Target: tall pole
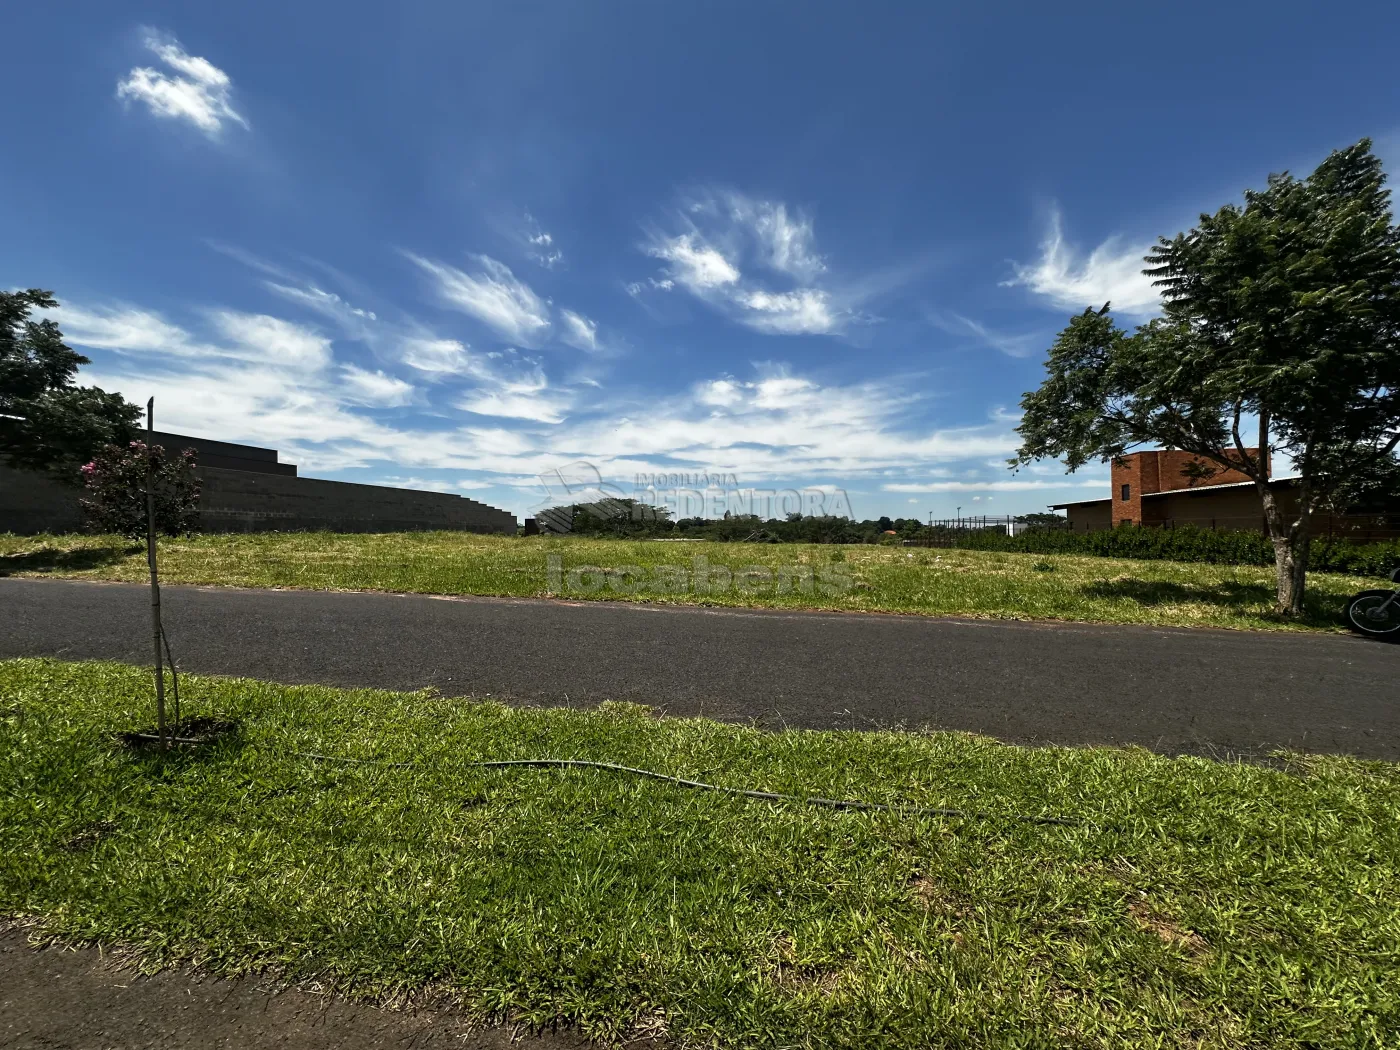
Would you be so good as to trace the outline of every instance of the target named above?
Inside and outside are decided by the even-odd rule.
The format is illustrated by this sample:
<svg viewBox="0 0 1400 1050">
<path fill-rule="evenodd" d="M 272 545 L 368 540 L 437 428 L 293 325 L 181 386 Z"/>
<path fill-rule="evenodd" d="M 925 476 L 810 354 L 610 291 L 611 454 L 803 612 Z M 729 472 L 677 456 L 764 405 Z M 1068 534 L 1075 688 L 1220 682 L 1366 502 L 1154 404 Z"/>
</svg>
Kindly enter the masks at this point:
<svg viewBox="0 0 1400 1050">
<path fill-rule="evenodd" d="M 154 445 L 153 412 L 154 397 L 148 400 L 147 413 L 146 474 L 147 547 L 147 557 L 150 577 L 152 626 L 154 653 L 154 667 L 158 731 L 162 751 L 167 747 L 166 732 L 161 626 L 160 593 L 157 569 L 154 478 L 151 450 Z"/>
</svg>

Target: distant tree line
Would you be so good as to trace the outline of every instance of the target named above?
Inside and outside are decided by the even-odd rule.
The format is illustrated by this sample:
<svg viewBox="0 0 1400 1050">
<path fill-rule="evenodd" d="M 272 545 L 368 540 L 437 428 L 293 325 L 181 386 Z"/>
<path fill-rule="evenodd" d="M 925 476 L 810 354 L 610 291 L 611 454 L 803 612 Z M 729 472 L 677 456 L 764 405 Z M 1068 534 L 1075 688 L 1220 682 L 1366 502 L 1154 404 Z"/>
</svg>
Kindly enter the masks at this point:
<svg viewBox="0 0 1400 1050">
<path fill-rule="evenodd" d="M 782 518 L 763 519 L 753 515 L 729 515 L 719 520 L 695 517 L 672 520 L 667 508 L 646 505 L 627 498 L 594 503 L 552 508 L 540 514 L 538 518 L 568 524 L 568 533 L 591 537 L 700 539 L 725 542 L 856 544 L 898 544 L 927 537 L 933 530 L 918 518 L 892 518 L 888 516 L 858 521 L 842 516 L 806 516 L 795 513 Z M 1064 526 L 1066 519 L 1057 514 L 1027 514 L 1015 520 L 1036 527 Z"/>
</svg>

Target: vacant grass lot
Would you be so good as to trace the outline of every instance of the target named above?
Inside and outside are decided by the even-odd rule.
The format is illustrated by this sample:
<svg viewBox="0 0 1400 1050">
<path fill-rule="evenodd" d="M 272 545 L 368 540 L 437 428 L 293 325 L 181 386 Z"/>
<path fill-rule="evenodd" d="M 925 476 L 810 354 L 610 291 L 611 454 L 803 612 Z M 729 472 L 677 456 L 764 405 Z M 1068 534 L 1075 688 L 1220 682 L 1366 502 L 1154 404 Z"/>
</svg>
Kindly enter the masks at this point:
<svg viewBox="0 0 1400 1050">
<path fill-rule="evenodd" d="M 480 536 L 455 532 L 364 535 L 320 533 L 213 535 L 161 541 L 162 576 L 167 582 L 528 597 L 545 596 L 1009 618 L 1041 618 L 1120 623 L 1279 629 L 1342 629 L 1340 617 L 1346 597 L 1374 583 L 1355 577 L 1314 574 L 1309 581 L 1308 616 L 1299 624 L 1272 615 L 1274 583 L 1271 569 L 1171 562 L 869 546 L 738 544 Z M 0 575 L 36 575 L 138 581 L 145 578 L 144 550 L 112 537 L 68 536 L 20 537 L 0 533 Z M 696 587 L 696 559 L 708 564 L 706 594 Z M 584 566 L 602 567 L 606 573 L 578 574 Z M 728 586 L 716 567 L 729 569 Z"/>
<path fill-rule="evenodd" d="M 1400 767 L 1333 757 L 1296 757 L 1275 768 L 1156 756 L 1141 750 L 1024 749 L 966 735 L 787 731 L 775 734 L 701 720 L 657 719 L 629 704 L 592 711 L 520 710 L 469 700 L 185 677 L 186 710 L 239 718 L 242 734 L 195 754 L 162 757 L 123 750 L 112 734 L 151 722 L 149 676 L 125 665 L 0 661 L 0 915 L 24 917 L 55 937 L 139 945 L 152 963 L 191 959 L 228 974 L 267 966 L 365 997 L 396 999 L 427 991 L 486 1021 L 569 1022 L 604 1040 L 665 1033 L 680 1047 L 1393 1047 L 1400 1030 Z M 617 762 L 734 786 L 880 802 L 991 811 L 990 820 L 834 811 L 701 792 L 597 770 L 468 769 L 469 760 L 563 756 Z M 411 769 L 314 761 L 297 752 L 417 763 Z M 1080 826 L 1040 826 L 1010 819 L 1013 813 L 1082 818 Z"/>
</svg>

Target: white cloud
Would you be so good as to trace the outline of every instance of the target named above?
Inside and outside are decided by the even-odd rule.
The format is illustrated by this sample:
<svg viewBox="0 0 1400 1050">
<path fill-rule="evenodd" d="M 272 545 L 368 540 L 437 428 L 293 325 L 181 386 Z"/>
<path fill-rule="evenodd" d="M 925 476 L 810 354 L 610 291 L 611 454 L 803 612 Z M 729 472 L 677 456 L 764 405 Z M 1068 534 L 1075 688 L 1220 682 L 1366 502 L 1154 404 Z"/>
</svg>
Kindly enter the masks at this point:
<svg viewBox="0 0 1400 1050">
<path fill-rule="evenodd" d="M 533 216 L 527 213 L 525 217 L 526 229 L 524 234 L 530 258 L 539 265 L 547 269 L 552 269 L 563 261 L 563 251 L 556 247 L 553 235 L 543 230 Z"/>
<path fill-rule="evenodd" d="M 1160 295 L 1150 279 L 1141 272 L 1149 245 L 1123 245 L 1119 238 L 1111 237 L 1096 247 L 1086 259 L 1079 258 L 1064 238 L 1062 215 L 1057 208 L 1052 213 L 1049 229 L 1043 242 L 1039 261 L 1030 266 L 1015 265 L 1015 276 L 1003 286 L 1022 286 L 1047 299 L 1058 308 L 1078 312 L 1088 307 L 1096 309 L 1110 301 L 1114 310 L 1128 315 L 1147 316 L 1160 310 Z"/>
<path fill-rule="evenodd" d="M 597 380 L 578 374 L 565 386 L 552 385 L 541 363 L 512 349 L 478 352 L 459 340 L 443 336 L 412 317 L 391 321 L 371 311 L 354 306 L 337 295 L 309 283 L 299 285 L 295 276 L 281 271 L 282 283 L 264 282 L 267 288 L 287 300 L 336 321 L 346 336 L 366 344 L 378 357 L 409 367 L 429 381 L 450 389 L 453 407 L 476 414 L 553 425 L 566 419 L 579 386 L 599 386 Z M 387 407 L 412 404 L 416 392 L 411 382 L 383 373 L 346 365 L 338 395 L 350 403 Z M 595 323 L 576 311 L 562 311 L 565 340 L 588 349 L 601 349 Z M 265 272 L 270 268 L 259 260 L 249 265 Z"/>
<path fill-rule="evenodd" d="M 592 461 L 615 479 L 658 469 L 658 460 L 672 470 L 718 470 L 738 473 L 744 485 L 761 485 L 765 481 L 811 485 L 830 478 L 848 482 L 867 477 L 893 482 L 906 475 L 925 479 L 937 464 L 1011 454 L 1018 445 L 1017 435 L 998 421 L 968 428 L 920 430 L 900 425 L 919 398 L 902 379 L 833 386 L 778 366 L 763 366 L 749 380 L 723 375 L 697 384 L 680 394 L 629 404 L 613 404 L 600 419 L 571 420 L 550 434 L 549 449 L 556 451 L 555 462 L 570 458 Z"/>
<path fill-rule="evenodd" d="M 212 313 L 213 323 L 224 337 L 236 345 L 231 355 L 247 361 L 261 361 L 298 370 L 317 370 L 330 363 L 331 357 L 331 341 L 308 328 L 274 317 L 223 310 Z"/>
<path fill-rule="evenodd" d="M 364 322 L 378 320 L 374 311 L 356 308 L 334 293 L 325 291 L 313 284 L 300 287 L 265 280 L 265 287 L 287 300 L 309 308 L 352 330 L 359 330 Z"/>
<path fill-rule="evenodd" d="M 508 266 L 485 255 L 475 257 L 481 268 L 473 274 L 409 253 L 409 258 L 434 279 L 438 294 L 448 305 L 478 319 L 513 343 L 525 346 L 537 346 L 551 325 L 547 305 L 530 287 L 516 277 Z"/>
<path fill-rule="evenodd" d="M 806 378 L 792 376 L 784 372 L 779 372 L 745 385 L 746 389 L 752 391 L 751 399 L 753 406 L 757 408 L 781 412 L 791 406 L 799 403 L 810 394 L 820 389 L 816 383 Z"/>
<path fill-rule="evenodd" d="M 813 289 L 803 289 L 795 292 L 775 293 L 757 290 L 736 295 L 734 300 L 748 312 L 740 318 L 745 323 L 761 331 L 783 334 L 818 334 L 832 331 L 837 326 L 837 319 L 831 308 L 829 294 Z"/>
<path fill-rule="evenodd" d="M 1013 492 L 1084 487 L 1102 489 L 1106 494 L 1110 484 L 1109 478 L 1075 478 L 1055 481 L 1045 480 L 1004 480 L 942 481 L 922 483 L 895 483 L 881 486 L 882 490 L 892 492 L 985 492 L 990 491 Z"/>
<path fill-rule="evenodd" d="M 83 308 L 65 304 L 52 312 L 68 341 L 79 346 L 137 354 L 157 354 L 188 358 L 224 357 L 244 361 L 264 361 L 302 370 L 321 368 L 331 359 L 330 341 L 312 329 L 270 316 L 225 310 L 210 311 L 209 318 L 223 340 L 198 339 L 153 311 L 133 307 Z"/>
<path fill-rule="evenodd" d="M 395 323 L 382 318 L 374 311 L 355 306 L 337 294 L 323 290 L 313 283 L 297 284 L 263 281 L 265 287 L 287 301 L 310 310 L 336 323 L 345 337 L 367 345 L 379 357 L 404 364 L 434 380 L 469 374 L 469 349 L 461 341 L 440 336 L 418 322 Z M 259 260 L 248 263 L 260 269 L 269 268 Z M 295 281 L 296 277 L 283 273 L 283 281 Z"/>
<path fill-rule="evenodd" d="M 585 316 L 568 309 L 562 309 L 561 314 L 564 329 L 561 337 L 565 343 L 578 349 L 590 351 L 596 351 L 600 349 L 597 333 L 597 324 Z"/>
<path fill-rule="evenodd" d="M 815 251 L 815 238 L 811 220 L 801 215 L 790 217 L 786 205 L 780 202 L 759 201 L 731 191 L 726 198 L 734 221 L 746 226 L 761 248 L 761 259 L 770 268 L 790 275 L 808 283 L 826 270 L 826 263 Z"/>
<path fill-rule="evenodd" d="M 121 351 L 155 351 L 174 354 L 199 354 L 211 352 L 199 344 L 183 329 L 170 323 L 155 312 L 129 307 L 84 309 L 64 304 L 50 313 L 60 325 L 66 341 L 83 347 Z"/>
<path fill-rule="evenodd" d="M 388 375 L 381 370 L 369 371 L 353 365 L 347 365 L 342 368 L 341 376 L 346 392 L 346 399 L 358 404 L 375 407 L 399 407 L 411 403 L 414 393 L 414 386 L 404 380 Z"/>
<path fill-rule="evenodd" d="M 704 242 L 698 233 L 690 232 L 670 238 L 660 238 L 649 247 L 649 254 L 668 263 L 670 277 L 695 294 L 737 283 L 741 276 L 739 270 L 716 248 Z"/>
<path fill-rule="evenodd" d="M 567 390 L 552 388 L 540 362 L 511 351 L 471 356 L 470 371 L 479 383 L 478 387 L 456 403 L 457 407 L 475 414 L 526 420 L 555 425 L 565 419 L 572 402 L 572 394 Z"/>
<path fill-rule="evenodd" d="M 575 389 L 555 387 L 538 362 L 512 351 L 484 355 L 445 339 L 419 348 L 453 366 L 470 387 L 452 393 L 457 410 L 502 421 L 498 426 L 474 426 L 430 416 L 408 423 L 364 413 L 408 403 L 412 386 L 392 375 L 324 358 L 324 338 L 276 318 L 223 311 L 209 315 L 215 333 L 207 354 L 189 355 L 181 348 L 195 338 L 165 342 L 167 349 L 117 355 L 83 377 L 139 401 L 154 393 L 162 426 L 180 433 L 276 446 L 308 472 L 392 465 L 391 475 L 426 469 L 467 472 L 481 484 L 536 475 L 562 462 L 586 459 L 620 482 L 664 464 L 673 469 L 734 471 L 745 486 L 839 483 L 869 479 L 887 484 L 923 483 L 947 463 L 980 466 L 986 458 L 1011 455 L 1018 439 L 1001 419 L 963 428 L 911 428 L 901 423 L 920 398 L 906 378 L 837 386 L 776 366 L 762 366 L 749 378 L 721 375 L 677 393 L 633 401 L 590 394 L 590 412 L 572 417 Z M 1004 487 L 966 482 L 975 489 Z"/>
<path fill-rule="evenodd" d="M 117 97 L 123 101 L 136 100 L 144 103 L 158 117 L 188 121 L 209 136 L 218 136 L 227 121 L 248 128 L 248 121 L 233 108 L 231 101 L 232 82 L 227 74 L 204 58 L 187 54 L 174 38 L 148 33 L 144 43 L 174 74 L 147 67 L 135 67 L 117 85 Z"/>
<path fill-rule="evenodd" d="M 723 407 L 735 404 L 744 397 L 741 385 L 731 378 L 722 378 L 701 384 L 696 391 L 696 399 L 700 404 Z"/>
<path fill-rule="evenodd" d="M 386 476 L 380 479 L 383 483 L 401 488 L 444 493 L 456 493 L 460 488 L 468 487 L 463 484 L 440 480 L 416 477 Z"/>
<path fill-rule="evenodd" d="M 674 219 L 685 228 L 673 234 L 652 233 L 642 250 L 666 264 L 661 276 L 627 284 L 628 293 L 639 298 L 648 288 L 667 292 L 677 286 L 729 316 L 732 320 L 761 332 L 784 335 L 825 334 L 839 331 L 852 317 L 857 294 L 833 289 L 821 282 L 828 269 L 825 261 L 816 251 L 811 219 L 791 213 L 784 203 L 751 198 L 733 191 L 712 192 L 693 199 Z M 783 286 L 777 287 L 752 275 L 765 272 Z"/>
<path fill-rule="evenodd" d="M 460 341 L 449 339 L 406 336 L 398 344 L 400 359 L 406 364 L 422 372 L 441 375 L 466 373 L 469 369 L 469 355 L 466 347 Z"/>
<path fill-rule="evenodd" d="M 561 398 L 533 393 L 512 393 L 504 391 L 493 391 L 476 393 L 458 402 L 457 407 L 472 413 L 489 416 L 527 420 L 549 424 L 560 423 L 568 406 L 567 401 Z"/>
<path fill-rule="evenodd" d="M 676 283 L 669 278 L 661 279 L 650 278 L 645 283 L 638 281 L 628 283 L 625 287 L 628 294 L 634 297 L 638 297 L 649 288 L 654 290 L 667 291 L 674 289 Z"/>
</svg>

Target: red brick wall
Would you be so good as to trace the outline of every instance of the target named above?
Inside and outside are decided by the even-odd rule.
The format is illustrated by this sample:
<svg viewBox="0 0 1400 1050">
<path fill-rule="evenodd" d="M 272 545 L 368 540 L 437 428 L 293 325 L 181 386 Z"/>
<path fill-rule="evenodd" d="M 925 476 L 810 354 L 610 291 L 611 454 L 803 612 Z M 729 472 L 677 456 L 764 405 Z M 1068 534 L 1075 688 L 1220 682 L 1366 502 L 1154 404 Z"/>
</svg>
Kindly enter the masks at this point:
<svg viewBox="0 0 1400 1050">
<path fill-rule="evenodd" d="M 1149 493 L 1190 489 L 1248 481 L 1248 477 L 1234 469 L 1221 470 L 1210 479 L 1193 482 L 1181 472 L 1188 464 L 1201 461 L 1197 456 L 1178 450 L 1153 450 L 1129 454 L 1111 463 L 1111 521 L 1114 526 L 1125 523 L 1159 524 L 1167 518 L 1162 501 L 1149 501 L 1146 521 L 1141 497 Z M 1129 500 L 1122 500 L 1122 486 L 1129 485 Z M 1257 449 L 1248 449 L 1251 455 L 1257 454 Z"/>
<path fill-rule="evenodd" d="M 1126 523 L 1140 523 L 1142 515 L 1142 495 L 1144 491 L 1144 464 L 1150 460 L 1155 469 L 1155 453 L 1136 453 L 1113 461 L 1111 467 L 1111 521 L 1114 526 Z M 1125 484 L 1128 488 L 1129 499 L 1123 500 L 1123 496 Z"/>
<path fill-rule="evenodd" d="M 1188 488 L 1197 488 L 1207 485 L 1218 485 L 1245 482 L 1252 480 L 1246 475 L 1234 469 L 1219 470 L 1218 466 L 1193 455 L 1179 450 L 1165 450 L 1151 453 L 1157 457 L 1159 466 L 1160 488 L 1156 491 L 1171 491 Z M 1183 468 L 1194 462 L 1200 462 L 1208 466 L 1217 466 L 1218 473 L 1211 479 L 1193 482 L 1181 473 Z M 1252 456 L 1256 456 L 1258 450 L 1250 447 L 1247 452 Z"/>
</svg>

